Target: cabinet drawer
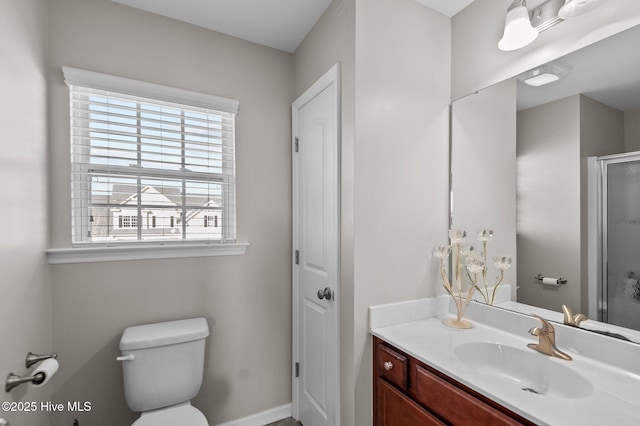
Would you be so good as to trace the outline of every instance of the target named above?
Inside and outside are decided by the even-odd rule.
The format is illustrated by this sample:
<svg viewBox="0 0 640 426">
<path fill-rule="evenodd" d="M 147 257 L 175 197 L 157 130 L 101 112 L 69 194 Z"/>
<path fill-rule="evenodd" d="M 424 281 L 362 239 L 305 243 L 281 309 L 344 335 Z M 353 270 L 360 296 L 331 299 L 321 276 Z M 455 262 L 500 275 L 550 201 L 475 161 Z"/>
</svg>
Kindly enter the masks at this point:
<svg viewBox="0 0 640 426">
<path fill-rule="evenodd" d="M 406 390 L 407 386 L 408 366 L 407 358 L 382 343 L 378 343 L 376 348 L 377 354 L 377 375 L 385 378 L 402 389 Z"/>
<path fill-rule="evenodd" d="M 495 425 L 521 425 L 521 423 L 476 398 L 427 370 L 419 365 L 415 364 L 416 382 L 414 387 L 416 394 L 416 400 L 428 407 L 435 413 L 441 416 L 454 425 L 458 426 L 486 424 Z"/>
<path fill-rule="evenodd" d="M 377 422 L 376 426 L 445 426 L 442 422 L 385 381 L 377 377 L 378 388 L 376 404 L 377 416 L 376 414 Z"/>
</svg>

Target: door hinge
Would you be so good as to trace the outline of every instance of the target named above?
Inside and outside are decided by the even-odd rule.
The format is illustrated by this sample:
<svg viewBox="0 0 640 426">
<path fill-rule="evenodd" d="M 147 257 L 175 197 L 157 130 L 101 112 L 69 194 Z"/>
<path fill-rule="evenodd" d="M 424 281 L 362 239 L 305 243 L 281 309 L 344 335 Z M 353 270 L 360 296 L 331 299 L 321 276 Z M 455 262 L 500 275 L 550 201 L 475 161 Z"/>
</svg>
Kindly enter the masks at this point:
<svg viewBox="0 0 640 426">
<path fill-rule="evenodd" d="M 295 253 L 295 264 L 298 265 L 299 263 L 299 250 L 296 250 Z"/>
<path fill-rule="evenodd" d="M 297 361 L 295 364 L 295 377 L 299 377 L 300 371 L 300 365 Z"/>
<path fill-rule="evenodd" d="M 294 139 L 295 143 L 294 141 L 294 146 L 295 152 L 299 152 L 299 139 L 300 138 L 296 137 Z"/>
</svg>

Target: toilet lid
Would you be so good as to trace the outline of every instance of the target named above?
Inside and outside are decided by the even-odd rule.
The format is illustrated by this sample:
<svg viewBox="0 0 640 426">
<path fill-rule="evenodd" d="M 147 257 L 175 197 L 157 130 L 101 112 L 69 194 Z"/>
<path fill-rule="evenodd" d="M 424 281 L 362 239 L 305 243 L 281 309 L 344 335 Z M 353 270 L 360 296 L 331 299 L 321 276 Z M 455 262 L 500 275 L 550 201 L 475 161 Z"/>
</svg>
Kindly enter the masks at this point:
<svg viewBox="0 0 640 426">
<path fill-rule="evenodd" d="M 132 426 L 210 426 L 205 417 L 199 410 L 187 403 L 142 413 L 139 419 L 132 424 Z"/>
</svg>

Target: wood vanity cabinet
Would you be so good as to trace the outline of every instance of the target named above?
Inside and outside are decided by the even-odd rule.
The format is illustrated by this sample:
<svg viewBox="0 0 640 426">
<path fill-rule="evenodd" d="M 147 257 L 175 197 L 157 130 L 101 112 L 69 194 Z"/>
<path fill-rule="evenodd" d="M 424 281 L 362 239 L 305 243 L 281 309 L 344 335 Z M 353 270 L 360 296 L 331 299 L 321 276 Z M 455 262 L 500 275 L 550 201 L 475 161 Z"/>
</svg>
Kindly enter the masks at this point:
<svg viewBox="0 0 640 426">
<path fill-rule="evenodd" d="M 448 377 L 444 374 L 405 354 L 401 351 L 374 336 L 374 426 L 469 425 L 535 425 L 529 421 Z"/>
</svg>

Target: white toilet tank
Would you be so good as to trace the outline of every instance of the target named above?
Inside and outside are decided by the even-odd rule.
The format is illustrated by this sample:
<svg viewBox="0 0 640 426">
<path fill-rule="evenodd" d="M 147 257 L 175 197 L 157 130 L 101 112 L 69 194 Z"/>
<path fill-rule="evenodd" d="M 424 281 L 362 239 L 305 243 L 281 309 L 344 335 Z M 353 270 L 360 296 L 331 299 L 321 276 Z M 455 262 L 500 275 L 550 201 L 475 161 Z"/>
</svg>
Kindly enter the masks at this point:
<svg viewBox="0 0 640 426">
<path fill-rule="evenodd" d="M 125 329 L 120 341 L 122 356 L 118 358 L 123 362 L 125 400 L 133 412 L 142 412 L 173 405 L 188 401 L 197 395 L 202 384 L 203 376 L 206 338 L 209 334 L 208 324 L 204 318 L 182 320 L 135 326 Z"/>
</svg>

